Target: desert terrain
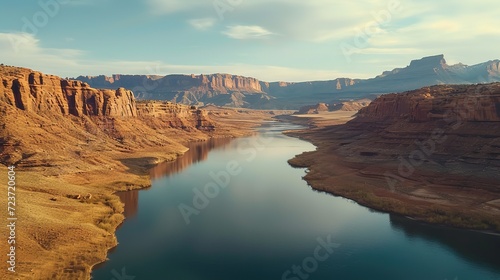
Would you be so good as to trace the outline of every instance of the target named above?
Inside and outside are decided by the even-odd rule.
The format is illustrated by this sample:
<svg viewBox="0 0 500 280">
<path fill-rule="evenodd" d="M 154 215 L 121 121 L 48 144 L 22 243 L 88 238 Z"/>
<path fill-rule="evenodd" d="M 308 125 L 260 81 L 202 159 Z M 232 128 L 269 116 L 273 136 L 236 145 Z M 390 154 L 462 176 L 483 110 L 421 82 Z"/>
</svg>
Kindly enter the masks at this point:
<svg viewBox="0 0 500 280">
<path fill-rule="evenodd" d="M 383 95 L 350 119 L 349 112 L 323 112 L 319 114 L 296 116 L 290 120 L 308 125 L 313 128 L 288 133 L 314 143 L 317 147 L 317 151 L 304 153 L 288 161 L 291 165 L 310 169 L 305 179 L 315 189 L 352 199 L 358 203 L 374 209 L 406 216 L 426 222 L 498 233 L 500 229 L 500 190 L 499 185 L 500 149 L 498 124 L 500 120 L 499 100 L 500 88 L 498 84 L 459 86 L 434 86 L 399 94 Z"/>
</svg>

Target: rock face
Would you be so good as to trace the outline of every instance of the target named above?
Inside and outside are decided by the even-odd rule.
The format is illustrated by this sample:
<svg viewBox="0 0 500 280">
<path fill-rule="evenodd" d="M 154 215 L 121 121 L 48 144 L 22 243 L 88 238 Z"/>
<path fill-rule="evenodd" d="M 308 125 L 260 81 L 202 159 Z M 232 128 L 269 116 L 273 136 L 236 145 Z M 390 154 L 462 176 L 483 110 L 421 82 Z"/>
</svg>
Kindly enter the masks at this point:
<svg viewBox="0 0 500 280">
<path fill-rule="evenodd" d="M 383 95 L 372 102 L 368 107 L 361 109 L 358 115 L 357 121 L 375 122 L 386 121 L 395 121 L 405 119 L 414 122 L 428 122 L 441 119 L 450 118 L 459 118 L 463 121 L 472 122 L 500 122 L 500 82 L 495 84 L 479 85 L 470 86 L 466 85 L 446 86 L 438 86 L 426 87 L 418 90 L 406 92 L 399 94 L 391 94 Z"/>
<path fill-rule="evenodd" d="M 165 77 L 145 75 L 114 75 L 110 77 L 102 76 L 91 77 L 81 76 L 76 79 L 84 81 L 95 87 L 113 88 L 123 87 L 133 90 L 137 97 L 141 99 L 164 100 L 193 105 L 212 104 L 225 106 L 257 108 L 262 109 L 297 109 L 307 104 L 328 103 L 337 103 L 350 99 L 368 98 L 373 99 L 380 94 L 405 91 L 433 85 L 446 84 L 466 84 L 500 82 L 500 60 L 494 60 L 471 66 L 462 64 L 448 65 L 442 54 L 411 61 L 407 67 L 386 71 L 374 78 L 363 79 L 338 78 L 333 80 L 290 83 L 286 82 L 267 82 L 259 81 L 253 78 L 224 74 L 202 75 L 170 75 Z"/>
<path fill-rule="evenodd" d="M 75 79 L 90 83 L 93 85 L 105 88 L 127 87 L 136 88 L 144 87 L 144 89 L 150 88 L 153 92 L 156 86 L 163 86 L 170 87 L 173 91 L 182 90 L 190 90 L 206 92 L 211 91 L 216 91 L 222 93 L 227 93 L 233 91 L 263 93 L 260 82 L 256 79 L 226 74 L 214 74 L 210 75 L 170 75 L 166 76 L 144 75 L 129 75 L 95 76 L 80 76 Z"/>
<path fill-rule="evenodd" d="M 81 76 L 76 79 L 88 82 L 95 86 L 102 86 L 108 88 L 126 87 L 134 91 L 134 92 L 139 99 L 154 100 L 163 100 L 190 105 L 196 105 L 213 104 L 236 107 L 251 107 L 254 105 L 265 103 L 271 99 L 264 91 L 262 87 L 266 88 L 269 84 L 261 82 L 255 78 L 251 78 L 226 74 L 214 74 L 210 75 L 169 75 L 164 77 L 152 76 L 124 75 L 114 75 L 110 77 L 102 76 L 91 77 L 85 76 Z"/>
<path fill-rule="evenodd" d="M 186 127 L 190 125 L 206 129 L 213 126 L 204 111 L 184 105 L 167 102 L 141 102 L 137 104 L 132 92 L 123 88 L 119 88 L 115 90 L 103 89 L 105 90 L 91 88 L 88 84 L 80 81 L 62 79 L 56 76 L 43 74 L 29 69 L 5 66 L 0 68 L 0 78 L 2 82 L 0 86 L 0 100 L 19 109 L 33 113 L 55 112 L 63 115 L 109 117 L 145 117 L 149 116 L 163 118 L 169 118 L 172 124 L 177 123 L 181 127 Z M 119 79 L 118 75 L 111 79 Z"/>
<path fill-rule="evenodd" d="M 215 125 L 210 119 L 206 111 L 197 109 L 193 106 L 189 107 L 185 105 L 170 103 L 172 102 L 148 101 L 141 101 L 137 103 L 138 115 L 142 117 L 153 117 L 165 120 L 172 127 L 178 127 L 183 128 L 194 127 L 201 130 L 211 130 L 215 129 Z"/>
<path fill-rule="evenodd" d="M 176 130 L 175 134 L 191 134 L 196 135 L 210 133 L 217 127 L 210 119 L 205 111 L 190 106 L 163 102 L 136 102 L 132 92 L 123 88 L 102 90 L 93 88 L 84 82 L 64 79 L 23 68 L 4 66 L 0 66 L 0 131 L 0 162 L 27 167 L 63 164 L 66 159 L 74 157 L 81 158 L 92 158 L 88 155 L 98 150 L 115 150 L 117 145 L 128 149 L 160 146 L 171 142 L 169 132 Z M 84 147 L 93 147 L 88 150 Z"/>
<path fill-rule="evenodd" d="M 398 94 L 382 95 L 366 107 L 360 110 L 357 117 L 339 129 L 338 135 L 345 133 L 342 137 L 346 140 L 346 133 L 353 136 L 336 150 L 343 156 L 362 158 L 365 164 L 387 164 L 386 168 L 396 181 L 404 185 L 421 178 L 431 185 L 454 185 L 472 188 L 480 188 L 497 191 L 500 168 L 500 83 L 474 85 L 444 85 L 428 87 Z M 381 172 L 378 176 L 384 177 L 387 172 Z"/>
<path fill-rule="evenodd" d="M 69 115 L 80 116 L 84 115 L 93 116 L 121 116 L 132 117 L 137 115 L 135 101 L 134 97 L 131 91 L 120 88 L 113 90 L 100 90 L 91 88 L 88 84 L 79 81 L 65 80 L 55 76 L 42 74 L 42 73 L 25 69 L 13 67 L 1 67 L 0 76 L 2 82 L 0 86 L 0 100 L 19 109 L 34 112 L 56 111 L 64 115 Z"/>
</svg>

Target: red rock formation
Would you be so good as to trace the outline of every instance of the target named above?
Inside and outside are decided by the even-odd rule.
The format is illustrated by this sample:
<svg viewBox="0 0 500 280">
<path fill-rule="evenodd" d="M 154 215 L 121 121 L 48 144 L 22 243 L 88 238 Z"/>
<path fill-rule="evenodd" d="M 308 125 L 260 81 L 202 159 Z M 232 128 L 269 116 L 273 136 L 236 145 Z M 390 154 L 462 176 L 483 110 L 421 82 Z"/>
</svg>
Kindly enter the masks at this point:
<svg viewBox="0 0 500 280">
<path fill-rule="evenodd" d="M 376 99 L 367 107 L 361 110 L 356 121 L 371 122 L 377 122 L 385 120 L 391 121 L 405 119 L 416 122 L 425 122 L 438 119 L 460 117 L 463 121 L 490 122 L 500 122 L 500 82 L 495 84 L 479 85 L 464 85 L 438 86 L 426 87 L 421 89 L 398 94 L 391 94 L 383 95 Z"/>
<path fill-rule="evenodd" d="M 156 146 L 160 143 L 170 143 L 168 133 L 172 128 L 182 130 L 182 133 L 198 130 L 212 130 L 216 127 L 204 111 L 184 105 L 149 102 L 141 103 L 138 111 L 133 92 L 121 88 L 114 90 L 101 90 L 92 88 L 87 84 L 79 81 L 62 79 L 56 76 L 49 75 L 23 68 L 0 66 L 0 73 L 0 156 L 0 163 L 19 164 L 25 167 L 61 164 L 68 157 L 92 158 L 88 155 L 95 149 L 112 149 L 113 145 L 126 145 L 127 149 Z M 101 146 L 99 148 L 87 149 L 82 148 L 93 145 Z"/>
<path fill-rule="evenodd" d="M 59 112 L 64 115 L 70 115 L 80 116 L 84 115 L 93 116 L 120 116 L 131 117 L 136 116 L 135 100 L 132 92 L 121 88 L 114 90 L 100 90 L 91 88 L 88 84 L 78 81 L 62 79 L 56 76 L 44 74 L 28 69 L 2 66 L 0 70 L 0 78 L 2 82 L 0 86 L 0 100 L 4 101 L 8 104 L 13 105 L 19 109 L 34 112 L 42 112 L 46 111 Z"/>
</svg>

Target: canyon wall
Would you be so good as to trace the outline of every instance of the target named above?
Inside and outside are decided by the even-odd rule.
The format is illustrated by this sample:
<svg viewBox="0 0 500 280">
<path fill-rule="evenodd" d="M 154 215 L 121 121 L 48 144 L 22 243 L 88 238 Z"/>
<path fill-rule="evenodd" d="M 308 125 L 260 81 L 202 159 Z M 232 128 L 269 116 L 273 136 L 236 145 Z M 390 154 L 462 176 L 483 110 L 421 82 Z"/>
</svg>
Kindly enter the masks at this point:
<svg viewBox="0 0 500 280">
<path fill-rule="evenodd" d="M 0 99 L 8 104 L 29 112 L 44 112 L 46 111 L 57 112 L 64 115 L 69 115 L 80 116 L 84 115 L 91 116 L 117 116 L 132 117 L 137 115 L 135 100 L 132 92 L 123 88 L 119 88 L 115 90 L 100 90 L 92 88 L 87 84 L 80 81 L 62 79 L 56 76 L 48 75 L 22 68 L 3 66 L 0 71 Z"/>
<path fill-rule="evenodd" d="M 191 126 L 205 128 L 214 126 L 204 111 L 189 106 L 167 102 L 143 102 L 137 103 L 132 92 L 121 87 L 115 90 L 107 89 L 93 89 L 86 83 L 75 80 L 68 80 L 23 68 L 4 66 L 0 68 L 0 100 L 21 110 L 36 113 L 55 113 L 63 115 L 98 117 L 158 117 L 170 123 L 174 127 L 182 127 Z M 238 87 L 246 83 L 237 79 L 233 85 L 231 79 L 214 80 L 215 87 L 218 83 L 226 87 L 230 86 Z M 117 76 L 111 79 L 118 79 L 121 77 Z"/>
<path fill-rule="evenodd" d="M 141 91 L 141 88 L 149 92 L 154 92 L 160 87 L 167 87 L 173 91 L 184 91 L 188 90 L 198 92 L 202 92 L 215 91 L 221 93 L 227 93 L 231 91 L 249 92 L 258 93 L 263 93 L 260 81 L 254 78 L 225 74 L 217 74 L 205 75 L 169 75 L 165 76 L 147 75 L 118 75 L 106 76 L 102 75 L 98 76 L 80 76 L 75 79 L 90 83 L 94 86 L 105 88 L 113 88 L 124 87 Z"/>
<path fill-rule="evenodd" d="M 360 110 L 356 121 L 370 122 L 391 121 L 389 122 L 405 120 L 415 122 L 425 122 L 442 119 L 446 119 L 459 118 L 463 121 L 478 122 L 500 122 L 500 83 L 477 85 L 454 85 L 426 87 L 421 89 L 397 94 L 391 94 L 383 95 L 376 99 L 368 106 Z"/>
<path fill-rule="evenodd" d="M 180 143 L 170 140 L 182 134 L 185 142 L 192 137 L 196 139 L 207 137 L 206 134 L 215 130 L 216 126 L 204 111 L 191 106 L 151 101 L 137 102 L 132 92 L 123 88 L 113 89 L 94 89 L 84 82 L 64 79 L 23 68 L 7 66 L 0 66 L 0 157 L 0 162 L 27 167 L 38 167 L 46 165 L 62 165 L 70 158 L 89 158 L 96 150 L 137 149 L 167 145 L 180 146 Z"/>
</svg>

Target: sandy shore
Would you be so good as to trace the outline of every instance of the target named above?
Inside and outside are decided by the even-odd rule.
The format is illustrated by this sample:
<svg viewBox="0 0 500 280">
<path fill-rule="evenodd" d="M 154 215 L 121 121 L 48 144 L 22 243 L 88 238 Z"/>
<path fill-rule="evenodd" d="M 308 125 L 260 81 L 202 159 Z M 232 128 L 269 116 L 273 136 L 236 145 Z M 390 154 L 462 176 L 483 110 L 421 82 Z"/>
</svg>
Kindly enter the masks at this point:
<svg viewBox="0 0 500 280">
<path fill-rule="evenodd" d="M 85 154 L 80 154 L 53 165 L 16 168 L 16 214 L 18 218 L 16 232 L 16 256 L 15 273 L 7 272 L 6 264 L 8 256 L 6 246 L 2 246 L 0 261 L 4 264 L 0 274 L 0 279 L 90 279 L 91 267 L 106 260 L 108 250 L 118 244 L 115 235 L 116 229 L 123 220 L 123 205 L 114 192 L 150 187 L 149 169 L 160 162 L 173 160 L 186 151 L 186 144 L 191 141 L 201 141 L 214 137 L 239 137 L 254 133 L 254 128 L 274 116 L 275 112 L 225 109 L 214 109 L 209 116 L 218 123 L 216 131 L 185 131 L 177 128 L 159 132 L 168 136 L 168 143 L 150 147 L 129 149 L 125 146 L 118 149 L 102 144 L 98 150 L 87 148 Z M 7 166 L 0 165 L 0 184 L 7 185 Z M 8 236 L 7 227 L 3 226 L 0 232 L 0 236 Z M 2 195 L 0 199 L 1 205 L 7 205 L 7 195 Z"/>
<path fill-rule="evenodd" d="M 495 189 L 463 187 L 459 185 L 479 168 L 485 167 L 472 167 L 468 170 L 461 169 L 459 174 L 450 167 L 438 169 L 434 166 L 423 165 L 415 170 L 413 177 L 409 179 L 405 179 L 395 187 L 390 187 L 387 180 L 387 171 L 393 171 L 397 174 L 399 161 L 392 159 L 374 158 L 370 155 L 363 155 L 362 150 L 350 149 L 351 153 L 347 155 L 341 147 L 349 142 L 358 141 L 364 145 L 370 145 L 371 138 L 363 132 L 347 129 L 343 124 L 351 119 L 353 112 L 331 112 L 315 115 L 290 116 L 285 118 L 292 122 L 308 125 L 309 129 L 290 132 L 288 134 L 311 142 L 317 146 L 317 150 L 299 155 L 289 161 L 291 165 L 310 169 L 304 179 L 315 189 L 351 199 L 362 205 L 381 211 L 402 215 L 426 222 L 463 228 L 467 228 L 489 232 L 500 232 L 500 196 Z M 493 174 L 491 179 L 484 179 L 482 183 L 486 186 L 494 186 L 497 177 Z"/>
</svg>

